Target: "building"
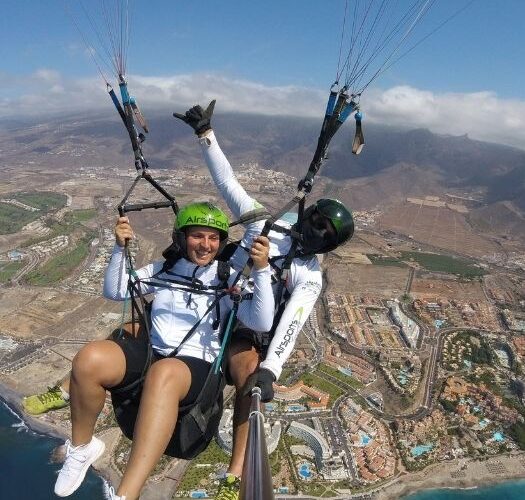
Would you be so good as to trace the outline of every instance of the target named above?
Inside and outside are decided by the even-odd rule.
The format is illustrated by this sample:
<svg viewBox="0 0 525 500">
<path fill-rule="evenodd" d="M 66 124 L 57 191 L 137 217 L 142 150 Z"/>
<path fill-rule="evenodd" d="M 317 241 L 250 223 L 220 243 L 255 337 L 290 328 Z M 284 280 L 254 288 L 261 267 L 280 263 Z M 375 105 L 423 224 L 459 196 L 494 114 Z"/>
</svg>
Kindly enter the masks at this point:
<svg viewBox="0 0 525 500">
<path fill-rule="evenodd" d="M 305 441 L 315 453 L 315 461 L 317 469 L 320 470 L 323 468 L 323 464 L 330 459 L 332 454 L 331 449 L 328 443 L 321 433 L 306 425 L 295 421 L 290 424 L 287 433 Z"/>
</svg>

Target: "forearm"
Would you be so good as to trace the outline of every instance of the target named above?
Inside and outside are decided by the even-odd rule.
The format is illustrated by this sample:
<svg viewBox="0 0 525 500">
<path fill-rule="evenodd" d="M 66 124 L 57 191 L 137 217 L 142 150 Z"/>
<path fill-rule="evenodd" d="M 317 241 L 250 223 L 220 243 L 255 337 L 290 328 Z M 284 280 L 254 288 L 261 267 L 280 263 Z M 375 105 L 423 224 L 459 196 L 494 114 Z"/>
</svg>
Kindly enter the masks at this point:
<svg viewBox="0 0 525 500">
<path fill-rule="evenodd" d="M 253 296 L 251 300 L 247 300 L 242 302 L 239 308 L 239 318 L 247 327 L 256 331 L 269 331 L 272 327 L 274 311 L 274 297 L 271 282 L 271 269 L 269 265 L 264 268 L 259 270 L 253 269 L 251 275 L 253 279 Z"/>
<path fill-rule="evenodd" d="M 265 368 L 271 371 L 275 375 L 276 381 L 279 378 L 284 364 L 292 353 L 294 347 L 298 336 L 301 330 L 313 309 L 318 298 L 320 289 L 314 288 L 306 291 L 301 290 L 296 293 L 294 292 L 288 301 L 281 318 L 276 328 L 265 359 L 261 363 L 261 368 Z"/>
<path fill-rule="evenodd" d="M 103 294 L 104 297 L 111 300 L 121 301 L 129 298 L 128 288 L 129 276 L 125 252 L 125 248 L 115 245 L 104 277 Z M 162 263 L 158 262 L 157 263 L 148 265 L 135 271 L 134 276 L 139 280 L 143 280 L 152 276 L 156 270 L 159 270 Z M 145 295 L 154 292 L 154 286 L 140 282 L 140 292 Z"/>
<path fill-rule="evenodd" d="M 115 245 L 104 277 L 103 294 L 105 298 L 113 300 L 124 300 L 127 295 L 127 285 L 129 277 L 126 267 L 126 262 L 124 248 L 117 245 Z"/>
<path fill-rule="evenodd" d="M 228 160 L 222 151 L 215 137 L 214 132 L 210 130 L 201 137 L 199 139 L 206 163 L 215 184 L 224 200 L 235 217 L 239 217 L 245 213 L 261 207 L 259 203 L 247 193 L 238 181 Z"/>
</svg>

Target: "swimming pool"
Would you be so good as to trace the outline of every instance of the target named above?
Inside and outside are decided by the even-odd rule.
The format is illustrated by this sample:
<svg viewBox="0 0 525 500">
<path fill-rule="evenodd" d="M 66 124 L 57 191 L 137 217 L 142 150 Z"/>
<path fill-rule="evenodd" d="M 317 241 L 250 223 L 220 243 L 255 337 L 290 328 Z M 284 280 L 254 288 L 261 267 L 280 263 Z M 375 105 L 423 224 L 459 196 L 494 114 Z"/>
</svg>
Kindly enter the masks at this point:
<svg viewBox="0 0 525 500">
<path fill-rule="evenodd" d="M 483 429 L 489 425 L 490 421 L 489 419 L 483 418 L 478 424 L 478 426 L 482 429 Z"/>
<path fill-rule="evenodd" d="M 402 371 L 402 372 L 399 373 L 397 377 L 399 384 L 403 386 L 407 384 L 408 380 L 408 377 L 406 373 Z"/>
<path fill-rule="evenodd" d="M 362 431 L 359 431 L 359 437 L 360 445 L 363 446 L 367 446 L 372 440 L 372 438 L 367 434 Z"/>
<path fill-rule="evenodd" d="M 302 405 L 298 404 L 291 404 L 286 407 L 286 411 L 291 412 L 297 412 L 306 411 L 306 407 Z"/>
<path fill-rule="evenodd" d="M 190 493 L 190 498 L 195 498 L 200 499 L 205 498 L 209 498 L 206 492 L 202 490 L 195 490 Z"/>
<path fill-rule="evenodd" d="M 505 439 L 502 433 L 498 431 L 493 434 L 493 439 L 497 442 L 501 442 L 505 440 Z"/>
<path fill-rule="evenodd" d="M 309 479 L 312 475 L 312 473 L 310 469 L 310 465 L 308 464 L 301 464 L 298 470 L 298 472 L 301 478 L 304 479 Z"/>
<path fill-rule="evenodd" d="M 415 446 L 411 449 L 411 453 L 413 457 L 418 457 L 428 452 L 433 449 L 433 444 L 429 443 L 428 444 Z"/>
</svg>

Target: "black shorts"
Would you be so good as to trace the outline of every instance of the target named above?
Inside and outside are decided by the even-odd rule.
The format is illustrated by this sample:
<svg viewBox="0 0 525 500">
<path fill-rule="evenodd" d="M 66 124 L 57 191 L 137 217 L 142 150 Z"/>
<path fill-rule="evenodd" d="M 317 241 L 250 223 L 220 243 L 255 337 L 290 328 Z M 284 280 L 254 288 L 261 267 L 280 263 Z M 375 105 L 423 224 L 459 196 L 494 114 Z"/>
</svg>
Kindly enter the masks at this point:
<svg viewBox="0 0 525 500">
<path fill-rule="evenodd" d="M 126 392 L 125 388 L 134 384 L 148 371 L 145 368 L 148 362 L 148 349 L 149 349 L 147 336 L 141 330 L 136 338 L 129 335 L 119 335 L 119 330 L 114 331 L 109 339 L 116 343 L 123 351 L 126 361 L 126 373 L 121 383 L 108 390 L 116 395 L 122 393 L 124 397 Z M 190 405 L 196 400 L 203 387 L 211 365 L 208 361 L 188 356 L 179 355 L 174 357 L 180 360 L 188 366 L 191 374 L 191 385 L 187 395 L 180 403 L 180 406 Z M 151 363 L 167 358 L 155 352 L 151 350 Z M 138 395 L 140 394 L 143 381 L 138 384 L 134 385 L 134 392 Z"/>
<path fill-rule="evenodd" d="M 232 336 L 231 342 L 233 343 L 237 340 L 247 340 L 256 350 L 259 354 L 262 359 L 266 356 L 268 348 L 270 344 L 272 336 L 271 332 L 257 332 L 245 326 L 239 322 Z"/>
<path fill-rule="evenodd" d="M 231 339 L 230 346 L 237 341 L 242 340 L 248 341 L 252 347 L 256 350 L 259 356 L 259 361 L 264 360 L 266 356 L 272 337 L 272 332 L 258 332 L 251 329 L 238 322 Z M 227 364 L 225 372 L 225 378 L 228 385 L 234 385 L 229 369 Z"/>
</svg>

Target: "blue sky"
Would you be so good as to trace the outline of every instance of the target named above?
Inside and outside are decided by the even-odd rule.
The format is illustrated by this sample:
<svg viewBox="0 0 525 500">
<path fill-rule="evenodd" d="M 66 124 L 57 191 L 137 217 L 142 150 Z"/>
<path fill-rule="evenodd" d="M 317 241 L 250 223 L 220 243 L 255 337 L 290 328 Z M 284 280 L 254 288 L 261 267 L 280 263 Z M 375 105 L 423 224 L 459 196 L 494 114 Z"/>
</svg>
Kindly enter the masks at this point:
<svg viewBox="0 0 525 500">
<path fill-rule="evenodd" d="M 254 2 L 231 0 L 188 1 L 178 0 L 130 0 L 132 19 L 130 51 L 127 60 L 130 85 L 145 110 L 171 103 L 176 109 L 217 96 L 217 111 L 248 111 L 316 116 L 322 114 L 328 89 L 336 75 L 345 0 L 269 0 Z M 424 126 L 438 133 L 468 134 L 472 137 L 525 147 L 525 29 L 525 0 L 474 0 L 467 8 L 378 78 L 363 95 L 362 104 L 368 120 L 396 125 Z M 0 117 L 108 106 L 103 81 L 65 7 L 69 6 L 92 47 L 93 31 L 75 0 L 22 0 L 3 5 L 0 25 Z M 414 43 L 470 0 L 436 0 L 434 7 L 410 39 Z M 101 13 L 100 0 L 82 0 L 91 14 Z M 397 0 L 400 5 L 407 6 L 412 0 Z M 350 11 L 358 0 L 347 0 Z M 351 17 L 347 14 L 347 35 Z M 494 122 L 499 122 L 499 128 L 494 132 Z"/>
</svg>

